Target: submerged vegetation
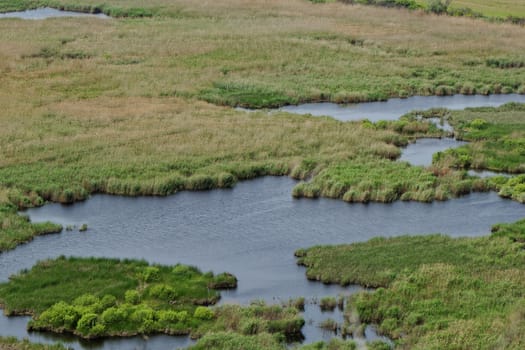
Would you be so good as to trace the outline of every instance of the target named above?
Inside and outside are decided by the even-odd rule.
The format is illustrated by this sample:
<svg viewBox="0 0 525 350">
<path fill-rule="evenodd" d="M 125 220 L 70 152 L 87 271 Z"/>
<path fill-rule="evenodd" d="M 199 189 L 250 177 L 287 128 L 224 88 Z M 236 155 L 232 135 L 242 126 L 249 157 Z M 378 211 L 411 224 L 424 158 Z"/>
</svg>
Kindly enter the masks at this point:
<svg viewBox="0 0 525 350">
<path fill-rule="evenodd" d="M 307 267 L 307 277 L 329 283 L 355 283 L 379 288 L 371 292 L 362 292 L 351 299 L 350 306 L 355 308 L 362 322 L 379 324 L 379 330 L 393 338 L 401 348 L 420 349 L 436 348 L 443 349 L 473 348 L 480 349 L 519 349 L 523 347 L 523 338 L 520 332 L 525 328 L 524 309 L 525 253 L 523 249 L 523 221 L 512 224 L 501 224 L 494 227 L 492 236 L 477 238 L 452 238 L 440 235 L 420 236 L 405 236 L 393 238 L 376 238 L 364 243 L 335 246 L 321 246 L 297 251 L 298 262 Z"/>
</svg>

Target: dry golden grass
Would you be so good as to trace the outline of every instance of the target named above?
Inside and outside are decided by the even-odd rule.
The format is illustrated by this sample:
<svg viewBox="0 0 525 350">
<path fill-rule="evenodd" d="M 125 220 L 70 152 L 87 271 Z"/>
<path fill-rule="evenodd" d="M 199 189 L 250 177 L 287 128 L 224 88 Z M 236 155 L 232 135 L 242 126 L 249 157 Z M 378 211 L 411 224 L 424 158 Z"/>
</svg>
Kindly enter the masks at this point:
<svg viewBox="0 0 525 350">
<path fill-rule="evenodd" d="M 453 18 L 403 10 L 347 5 L 336 3 L 318 5 L 303 1 L 252 1 L 230 0 L 207 2 L 184 1 L 170 2 L 160 0 L 147 6 L 159 6 L 178 11 L 179 18 L 164 17 L 140 20 L 57 19 L 38 22 L 10 20 L 0 20 L 2 63 L 2 86 L 13 87 L 19 96 L 37 97 L 31 101 L 43 103 L 70 97 L 117 96 L 158 96 L 162 94 L 177 94 L 199 96 L 202 90 L 210 88 L 215 82 L 230 82 L 275 90 L 289 98 L 316 99 L 320 93 L 334 95 L 339 92 L 377 92 L 384 96 L 394 96 L 404 89 L 410 94 L 420 93 L 425 84 L 455 85 L 471 81 L 476 85 L 508 84 L 514 86 L 523 82 L 523 69 L 514 70 L 490 69 L 484 66 L 484 59 L 492 57 L 521 57 L 524 51 L 523 28 L 514 25 L 496 24 L 464 18 Z M 62 53 L 81 52 L 93 56 L 88 59 L 77 60 L 22 58 L 37 53 L 43 48 L 52 48 Z M 362 41 L 362 46 L 349 43 L 353 38 Z M 115 0 L 114 5 L 125 4 Z M 474 60 L 474 66 L 465 65 Z"/>
</svg>

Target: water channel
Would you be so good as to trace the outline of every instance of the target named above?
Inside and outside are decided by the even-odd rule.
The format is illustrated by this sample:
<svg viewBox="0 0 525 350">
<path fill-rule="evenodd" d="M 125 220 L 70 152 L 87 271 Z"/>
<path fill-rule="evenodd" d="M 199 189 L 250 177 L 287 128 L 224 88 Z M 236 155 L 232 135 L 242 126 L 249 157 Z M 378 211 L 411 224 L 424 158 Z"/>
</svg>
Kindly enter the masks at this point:
<svg viewBox="0 0 525 350">
<path fill-rule="evenodd" d="M 183 192 L 173 196 L 133 198 L 94 194 L 89 200 L 71 205 L 51 204 L 25 212 L 35 222 L 50 220 L 65 225 L 89 224 L 87 233 L 75 231 L 40 237 L 11 251 L 0 254 L 0 281 L 6 281 L 9 276 L 25 268 L 30 268 L 39 260 L 63 255 L 126 258 L 142 258 L 154 263 L 169 264 L 183 263 L 197 266 L 205 271 L 230 272 L 238 277 L 239 285 L 236 290 L 223 292 L 221 302 L 246 304 L 252 300 L 264 300 L 270 303 L 276 303 L 300 296 L 312 301 L 328 295 L 350 294 L 362 289 L 356 285 L 348 288 L 308 281 L 304 276 L 305 270 L 295 264 L 294 250 L 319 244 L 333 244 L 365 241 L 373 237 L 408 234 L 441 233 L 455 237 L 488 235 L 492 225 L 499 222 L 512 222 L 524 217 L 525 209 L 521 204 L 500 198 L 496 193 L 474 193 L 454 200 L 433 203 L 397 202 L 390 204 L 350 204 L 337 200 L 324 199 L 312 200 L 291 198 L 291 190 L 297 181 L 284 177 L 266 177 L 240 183 L 233 189 L 202 192 Z M 51 342 L 59 340 L 76 349 L 171 349 L 187 346 L 191 341 L 186 337 L 153 336 L 148 338 L 111 339 L 99 342 L 81 342 L 77 339 L 42 333 L 27 333 L 25 328 L 28 318 L 0 316 L 0 335 L 24 338 L 40 342 Z M 334 315 L 321 313 L 315 303 L 308 303 L 304 316 L 307 323 L 304 329 L 305 343 L 329 339 L 333 334 L 323 332 L 318 326 L 319 322 L 328 317 L 342 318 L 336 311 Z M 425 166 L 429 156 L 437 150 L 427 143 L 447 141 L 446 148 L 458 146 L 457 141 L 451 139 L 419 140 L 405 149 L 402 159 Z M 364 334 L 369 341 L 378 337 L 370 326 Z M 423 153 L 426 160 L 419 159 Z"/>
<path fill-rule="evenodd" d="M 30 10 L 13 12 L 0 13 L 0 19 L 5 18 L 14 18 L 30 20 L 41 20 L 49 18 L 64 17 L 91 17 L 103 19 L 107 19 L 112 18 L 102 13 L 93 14 L 89 13 L 85 13 L 68 11 L 63 11 L 52 8 L 47 7 Z"/>
<path fill-rule="evenodd" d="M 525 103 L 525 94 L 506 94 L 504 95 L 464 95 L 442 96 L 414 96 L 403 99 L 397 98 L 382 102 L 374 102 L 343 105 L 331 103 L 314 103 L 286 106 L 279 109 L 290 113 L 305 114 L 310 114 L 314 116 L 330 116 L 336 119 L 345 121 L 367 119 L 374 122 L 381 120 L 395 120 L 407 113 L 414 110 L 425 110 L 433 108 L 445 108 L 453 110 L 459 110 L 471 107 L 496 107 L 509 102 L 516 102 Z"/>
</svg>

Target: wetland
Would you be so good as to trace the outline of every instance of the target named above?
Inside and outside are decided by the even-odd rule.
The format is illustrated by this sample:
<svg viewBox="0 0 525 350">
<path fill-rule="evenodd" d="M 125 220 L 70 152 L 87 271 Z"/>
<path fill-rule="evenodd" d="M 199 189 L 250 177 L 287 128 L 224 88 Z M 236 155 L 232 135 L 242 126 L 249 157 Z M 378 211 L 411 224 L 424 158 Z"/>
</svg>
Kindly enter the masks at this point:
<svg viewBox="0 0 525 350">
<path fill-rule="evenodd" d="M 168 1 L 111 0 L 102 6 L 93 0 L 7 0 L 0 5 L 0 120 L 0 299 L 6 313 L 34 315 L 0 317 L 1 335 L 48 343 L 59 341 L 78 349 L 250 348 L 282 349 L 289 345 L 320 349 L 386 348 L 523 348 L 522 285 L 523 204 L 525 200 L 524 109 L 525 76 L 523 28 L 514 24 L 463 17 L 437 16 L 425 11 L 343 4 L 339 2 L 219 0 L 205 5 L 192 0 Z M 55 9 L 110 16 L 112 20 L 83 16 L 30 21 L 8 17 L 10 11 L 29 11 L 48 6 Z M 235 277 L 237 288 L 218 291 L 211 288 Z M 107 339 L 106 335 L 126 335 L 131 337 Z M 0 348 L 14 340 L 2 338 Z M 78 283 L 79 287 L 62 288 L 69 283 Z M 36 346 L 19 343 L 8 347 Z M 192 334 L 175 337 L 162 334 Z"/>
</svg>

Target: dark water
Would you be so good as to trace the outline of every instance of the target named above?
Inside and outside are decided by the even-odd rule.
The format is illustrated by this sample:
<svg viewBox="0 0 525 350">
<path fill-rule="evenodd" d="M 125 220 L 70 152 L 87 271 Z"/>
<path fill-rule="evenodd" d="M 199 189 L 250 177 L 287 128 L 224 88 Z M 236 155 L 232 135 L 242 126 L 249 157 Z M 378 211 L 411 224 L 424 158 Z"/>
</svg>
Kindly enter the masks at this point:
<svg viewBox="0 0 525 350">
<path fill-rule="evenodd" d="M 46 8 L 42 8 L 31 10 L 15 12 L 0 13 L 0 19 L 5 18 L 14 18 L 34 20 L 40 20 L 49 18 L 62 17 L 94 17 L 103 19 L 107 19 L 112 18 L 102 13 L 98 14 L 83 13 L 79 12 L 63 11 L 47 7 Z"/>
<path fill-rule="evenodd" d="M 277 303 L 295 297 L 318 298 L 328 295 L 349 294 L 361 288 L 357 287 L 345 288 L 307 281 L 304 275 L 304 269 L 296 265 L 293 253 L 298 248 L 327 243 L 334 244 L 364 241 L 374 237 L 439 232 L 455 236 L 476 236 L 488 234 L 492 224 L 499 222 L 511 222 L 524 217 L 525 207 L 518 203 L 502 199 L 494 193 L 476 193 L 455 200 L 427 204 L 412 202 L 398 202 L 391 204 L 348 204 L 342 201 L 325 199 L 313 200 L 291 198 L 291 190 L 296 181 L 283 177 L 267 177 L 240 183 L 232 190 L 216 190 L 205 192 L 183 192 L 174 196 L 131 198 L 103 195 L 97 195 L 86 201 L 69 206 L 54 204 L 26 211 L 34 222 L 49 220 L 67 225 L 89 224 L 88 232 L 65 231 L 61 234 L 39 237 L 32 242 L 0 255 L 0 280 L 4 281 L 12 274 L 24 268 L 30 268 L 37 260 L 64 255 L 130 258 L 143 258 L 151 262 L 166 264 L 182 263 L 199 266 L 202 270 L 229 271 L 239 278 L 238 290 L 223 293 L 223 302 L 246 303 L 254 299 Z M 147 343 L 139 338 L 124 340 L 114 339 L 98 345 L 97 349 L 123 349 L 132 348 L 157 349 L 155 343 L 167 349 L 182 345 L 188 339 L 172 337 L 152 337 Z M 25 319 L 1 317 L 0 322 L 0 335 L 28 336 L 24 330 Z M 320 330 L 314 325 L 305 327 L 305 342 L 320 340 Z M 78 348 L 94 348 L 82 346 L 76 342 Z"/>
<path fill-rule="evenodd" d="M 459 147 L 462 145 L 466 144 L 466 142 L 456 140 L 452 138 L 443 138 L 439 139 L 427 138 L 419 139 L 415 142 L 402 149 L 400 160 L 407 161 L 411 164 L 417 166 L 430 166 L 432 163 L 432 156 L 436 153 L 447 149 Z"/>
<path fill-rule="evenodd" d="M 280 110 L 300 114 L 311 114 L 315 116 L 330 116 L 343 121 L 367 119 L 371 121 L 388 120 L 396 120 L 401 116 L 413 110 L 426 110 L 432 108 L 442 107 L 454 110 L 458 110 L 470 107 L 491 106 L 495 107 L 510 102 L 518 102 L 525 103 L 525 95 L 515 94 L 507 94 L 505 95 L 464 95 L 442 96 L 416 96 L 403 99 L 396 98 L 383 102 L 374 102 L 343 105 L 331 103 L 312 103 L 293 106 L 287 106 L 280 108 Z"/>
</svg>

